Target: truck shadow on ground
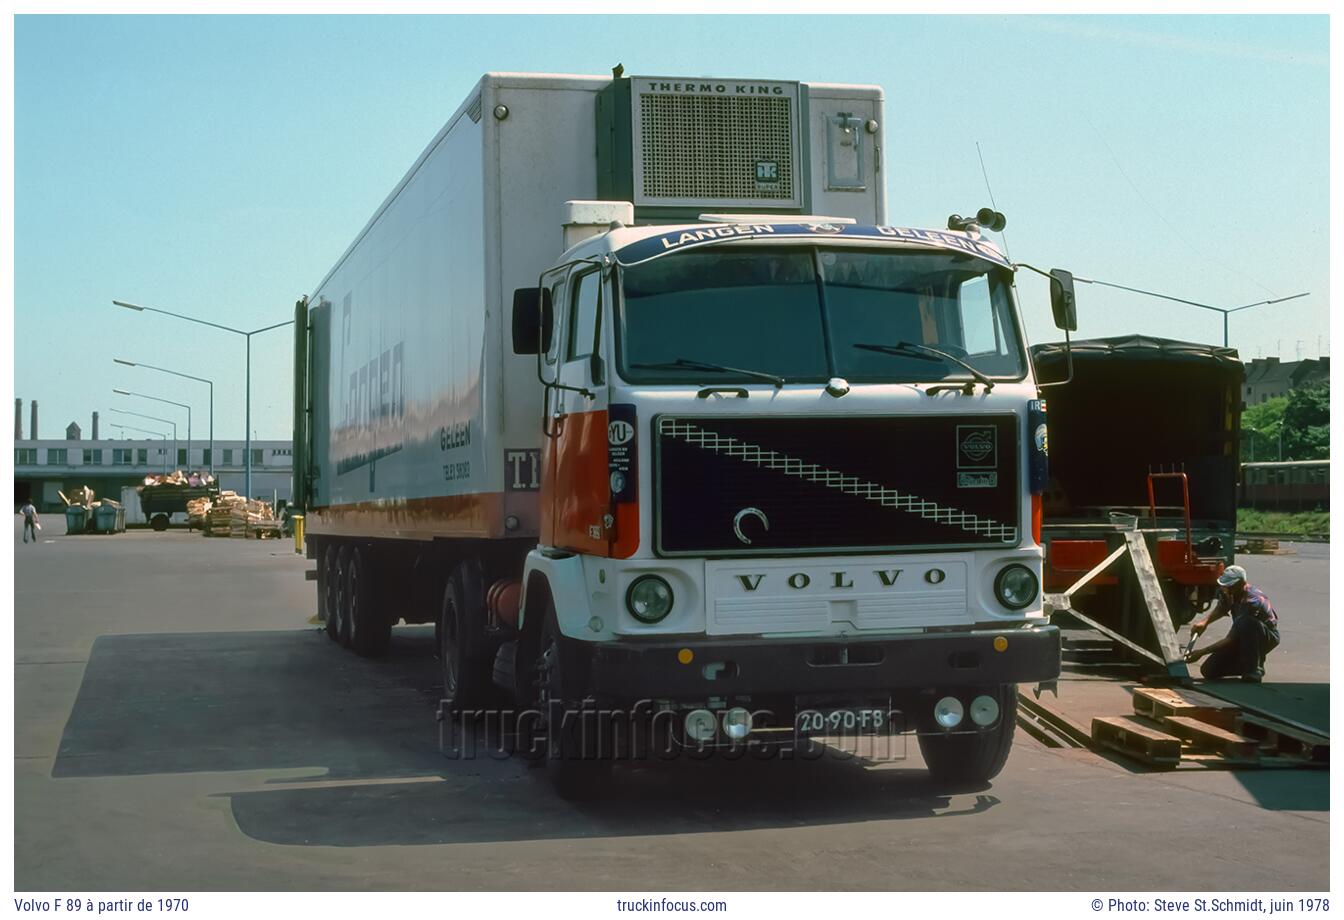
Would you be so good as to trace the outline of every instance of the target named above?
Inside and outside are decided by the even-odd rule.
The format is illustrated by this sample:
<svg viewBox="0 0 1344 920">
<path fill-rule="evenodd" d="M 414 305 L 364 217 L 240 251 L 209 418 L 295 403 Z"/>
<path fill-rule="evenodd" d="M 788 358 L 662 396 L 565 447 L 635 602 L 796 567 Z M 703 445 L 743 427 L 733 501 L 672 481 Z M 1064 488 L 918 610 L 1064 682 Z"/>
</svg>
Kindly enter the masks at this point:
<svg viewBox="0 0 1344 920">
<path fill-rule="evenodd" d="M 409 845 L 706 832 L 941 816 L 972 816 L 996 806 L 1000 799 L 982 789 L 938 789 L 917 762 L 908 766 L 897 760 L 877 765 L 847 756 L 788 762 L 728 761 L 654 763 L 619 766 L 599 802 L 571 804 L 554 795 L 544 769 L 484 749 L 470 759 L 449 759 L 439 751 L 438 674 L 430 628 L 396 629 L 388 658 L 368 662 L 340 649 L 316 631 L 104 636 L 96 640 L 52 769 L 54 779 L 203 772 L 290 770 L 260 790 L 224 791 L 240 830 L 253 838 L 277 844 L 338 846 Z"/>
</svg>

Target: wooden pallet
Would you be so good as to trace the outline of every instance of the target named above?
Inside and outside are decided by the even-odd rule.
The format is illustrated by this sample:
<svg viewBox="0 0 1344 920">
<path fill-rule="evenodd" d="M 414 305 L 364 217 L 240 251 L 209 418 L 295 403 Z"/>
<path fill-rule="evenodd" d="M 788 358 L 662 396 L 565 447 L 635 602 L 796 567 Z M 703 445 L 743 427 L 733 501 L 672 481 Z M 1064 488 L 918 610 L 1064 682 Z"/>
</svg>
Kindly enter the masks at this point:
<svg viewBox="0 0 1344 920">
<path fill-rule="evenodd" d="M 1240 708 L 1234 704 L 1196 691 L 1180 688 L 1150 687 L 1136 687 L 1133 692 L 1133 708 L 1135 713 L 1159 723 L 1170 717 L 1187 717 L 1210 723 L 1228 730 L 1235 730 Z"/>
<path fill-rule="evenodd" d="M 1168 716 L 1161 723 L 1165 729 L 1188 744 L 1191 753 L 1208 753 L 1217 754 L 1229 759 L 1248 762 L 1256 761 L 1259 756 L 1260 742 L 1216 725 L 1188 716 Z"/>
<path fill-rule="evenodd" d="M 1163 768 L 1173 768 L 1180 764 L 1182 751 L 1181 739 L 1162 731 L 1148 720 L 1133 716 L 1093 717 L 1091 734 L 1094 745 L 1115 751 L 1152 766 Z"/>
<path fill-rule="evenodd" d="M 1293 555 L 1297 553 L 1296 548 L 1281 546 L 1278 538 L 1248 537 L 1244 544 L 1237 547 L 1237 553 L 1277 555 Z"/>
</svg>

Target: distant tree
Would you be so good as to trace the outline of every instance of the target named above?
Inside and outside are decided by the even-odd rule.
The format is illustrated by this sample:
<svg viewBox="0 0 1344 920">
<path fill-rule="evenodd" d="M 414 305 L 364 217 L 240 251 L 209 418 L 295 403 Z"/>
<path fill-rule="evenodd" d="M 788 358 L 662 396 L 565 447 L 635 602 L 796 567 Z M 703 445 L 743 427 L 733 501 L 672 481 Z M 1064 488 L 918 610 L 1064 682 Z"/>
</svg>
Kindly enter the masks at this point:
<svg viewBox="0 0 1344 920">
<path fill-rule="evenodd" d="M 1288 403 L 1288 397 L 1276 397 L 1247 408 L 1242 415 L 1241 462 L 1278 460 L 1278 439 L 1284 413 Z"/>
<path fill-rule="evenodd" d="M 1290 391 L 1282 417 L 1284 460 L 1302 460 L 1326 459 L 1329 455 L 1329 380 L 1316 385 Z"/>
</svg>

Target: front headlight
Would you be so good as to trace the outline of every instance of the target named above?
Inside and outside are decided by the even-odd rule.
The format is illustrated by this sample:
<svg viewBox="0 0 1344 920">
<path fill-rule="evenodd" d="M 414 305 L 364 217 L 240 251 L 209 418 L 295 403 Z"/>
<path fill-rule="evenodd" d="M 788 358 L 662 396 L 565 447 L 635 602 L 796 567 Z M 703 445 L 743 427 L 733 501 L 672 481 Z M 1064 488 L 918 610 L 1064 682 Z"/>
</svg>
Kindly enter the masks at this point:
<svg viewBox="0 0 1344 920">
<path fill-rule="evenodd" d="M 627 591 L 626 604 L 629 611 L 637 620 L 650 624 L 657 623 L 666 617 L 672 608 L 674 600 L 673 592 L 667 581 L 656 575 L 643 575 L 633 581 Z"/>
<path fill-rule="evenodd" d="M 1021 564 L 1013 564 L 1004 568 L 995 579 L 994 590 L 998 599 L 1004 606 L 1014 610 L 1027 608 L 1037 596 L 1039 585 L 1037 578 L 1031 570 Z"/>
</svg>

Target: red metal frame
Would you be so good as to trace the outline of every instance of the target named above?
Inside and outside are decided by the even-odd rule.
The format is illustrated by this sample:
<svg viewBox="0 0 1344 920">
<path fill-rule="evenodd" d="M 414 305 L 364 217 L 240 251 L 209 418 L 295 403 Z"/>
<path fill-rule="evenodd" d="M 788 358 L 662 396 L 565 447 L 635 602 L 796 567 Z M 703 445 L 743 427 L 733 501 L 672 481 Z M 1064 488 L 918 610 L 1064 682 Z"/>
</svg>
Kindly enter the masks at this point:
<svg viewBox="0 0 1344 920">
<path fill-rule="evenodd" d="M 1156 544 L 1158 569 L 1178 584 L 1190 586 L 1212 585 L 1223 571 L 1224 565 L 1221 560 L 1201 560 L 1195 554 L 1193 548 L 1193 533 L 1189 494 L 1189 481 L 1186 472 L 1153 472 L 1149 471 L 1147 481 L 1151 520 L 1156 526 L 1155 479 L 1176 479 L 1181 482 L 1185 528 L 1184 546 L 1179 554 L 1165 550 L 1177 541 L 1159 539 Z"/>
<path fill-rule="evenodd" d="M 1185 560 L 1187 564 L 1193 564 L 1195 560 L 1192 537 L 1192 524 L 1189 494 L 1189 481 L 1186 472 L 1156 472 L 1149 471 L 1147 478 L 1147 485 L 1150 509 L 1150 517 L 1155 527 L 1157 522 L 1156 513 L 1154 479 L 1177 479 L 1181 482 L 1183 497 L 1183 508 L 1186 532 L 1185 541 Z"/>
</svg>

